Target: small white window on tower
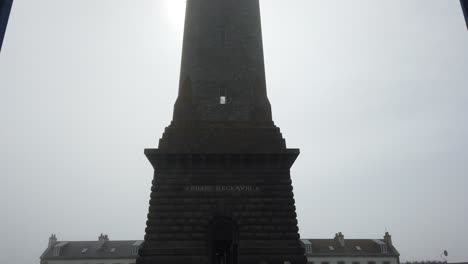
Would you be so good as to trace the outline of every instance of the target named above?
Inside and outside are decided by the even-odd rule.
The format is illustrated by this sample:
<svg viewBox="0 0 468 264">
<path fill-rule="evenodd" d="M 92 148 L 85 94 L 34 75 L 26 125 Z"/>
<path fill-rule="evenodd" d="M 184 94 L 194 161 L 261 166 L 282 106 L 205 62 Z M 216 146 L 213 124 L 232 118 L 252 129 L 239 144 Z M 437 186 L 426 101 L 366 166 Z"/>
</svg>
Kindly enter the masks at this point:
<svg viewBox="0 0 468 264">
<path fill-rule="evenodd" d="M 225 87 L 221 87 L 223 88 L 220 88 L 219 92 L 220 104 L 223 105 L 227 104 L 227 88 Z"/>
</svg>

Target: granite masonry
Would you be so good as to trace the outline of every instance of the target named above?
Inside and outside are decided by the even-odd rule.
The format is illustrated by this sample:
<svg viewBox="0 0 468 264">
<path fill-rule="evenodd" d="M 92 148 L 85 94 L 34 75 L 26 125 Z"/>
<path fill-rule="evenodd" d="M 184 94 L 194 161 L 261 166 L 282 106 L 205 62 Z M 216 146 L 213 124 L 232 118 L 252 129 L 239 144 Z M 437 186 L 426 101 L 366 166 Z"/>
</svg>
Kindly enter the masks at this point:
<svg viewBox="0 0 468 264">
<path fill-rule="evenodd" d="M 137 263 L 142 264 L 257 264 L 261 263 L 280 264 L 305 264 L 306 258 L 299 237 L 290 169 L 299 154 L 299 149 L 288 149 L 278 127 L 272 121 L 271 107 L 267 95 L 259 4 L 259 0 L 188 0 L 187 5 L 179 93 L 175 104 L 173 119 L 160 140 L 158 149 L 146 149 L 145 153 L 155 170 L 145 237 Z"/>
</svg>

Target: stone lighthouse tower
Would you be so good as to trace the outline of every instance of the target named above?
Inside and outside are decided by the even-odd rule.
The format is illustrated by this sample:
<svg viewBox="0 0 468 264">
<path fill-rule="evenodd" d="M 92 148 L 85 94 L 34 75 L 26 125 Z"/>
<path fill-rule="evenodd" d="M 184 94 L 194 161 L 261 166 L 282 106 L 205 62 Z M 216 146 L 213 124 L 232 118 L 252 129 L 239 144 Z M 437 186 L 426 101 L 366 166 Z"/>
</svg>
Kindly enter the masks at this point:
<svg viewBox="0 0 468 264">
<path fill-rule="evenodd" d="M 259 0 L 188 0 L 187 5 L 179 93 L 174 108 L 173 120 L 160 139 L 158 149 L 146 149 L 145 153 L 155 170 L 144 245 L 140 252 L 139 264 L 288 264 L 304 264 L 306 260 L 299 238 L 290 170 L 299 153 L 299 149 L 288 149 L 278 127 L 272 121 L 271 108 L 267 95 L 260 15 Z"/>
</svg>

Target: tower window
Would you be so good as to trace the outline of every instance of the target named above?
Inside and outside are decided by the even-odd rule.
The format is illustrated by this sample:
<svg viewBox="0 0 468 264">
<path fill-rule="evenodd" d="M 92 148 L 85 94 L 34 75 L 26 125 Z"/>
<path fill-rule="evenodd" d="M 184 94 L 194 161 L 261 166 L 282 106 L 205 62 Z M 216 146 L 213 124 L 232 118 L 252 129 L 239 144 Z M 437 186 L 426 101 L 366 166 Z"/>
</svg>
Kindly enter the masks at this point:
<svg viewBox="0 0 468 264">
<path fill-rule="evenodd" d="M 220 88 L 219 92 L 220 104 L 223 105 L 227 104 L 227 88 L 223 87 L 221 88 Z"/>
</svg>

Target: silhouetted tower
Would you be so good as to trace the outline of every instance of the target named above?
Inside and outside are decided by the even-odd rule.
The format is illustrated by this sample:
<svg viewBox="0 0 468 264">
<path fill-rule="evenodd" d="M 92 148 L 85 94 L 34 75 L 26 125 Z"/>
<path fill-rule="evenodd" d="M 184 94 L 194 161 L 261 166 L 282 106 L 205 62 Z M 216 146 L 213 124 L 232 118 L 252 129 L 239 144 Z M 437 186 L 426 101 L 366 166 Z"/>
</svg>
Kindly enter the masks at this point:
<svg viewBox="0 0 468 264">
<path fill-rule="evenodd" d="M 13 1 L 14 0 L 0 0 L 0 52 L 1 50 L 4 38 L 6 31 L 7 26 L 10 13 Z"/>
<path fill-rule="evenodd" d="M 218 264 L 255 264 L 262 263 L 283 264 L 287 263 L 302 264 L 307 262 L 299 238 L 290 173 L 290 169 L 299 154 L 299 149 L 287 149 L 279 129 L 274 125 L 266 89 L 259 0 L 188 0 L 187 5 L 179 93 L 174 109 L 173 120 L 160 139 L 158 149 L 146 149 L 145 153 L 155 170 L 144 245 L 140 252 L 139 264 L 185 264 L 195 263 Z"/>
</svg>

